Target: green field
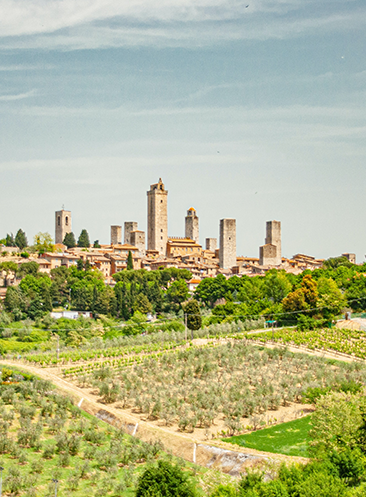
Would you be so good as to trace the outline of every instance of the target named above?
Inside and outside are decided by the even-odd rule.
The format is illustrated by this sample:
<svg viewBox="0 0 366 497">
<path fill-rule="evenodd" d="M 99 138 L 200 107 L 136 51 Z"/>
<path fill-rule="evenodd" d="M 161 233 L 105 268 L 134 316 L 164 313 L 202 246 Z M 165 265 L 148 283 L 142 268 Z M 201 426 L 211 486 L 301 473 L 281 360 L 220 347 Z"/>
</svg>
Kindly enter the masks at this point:
<svg viewBox="0 0 366 497">
<path fill-rule="evenodd" d="M 254 449 L 274 453 L 279 453 L 292 456 L 297 456 L 308 457 L 308 453 L 309 431 L 311 427 L 311 416 L 307 416 L 300 419 L 257 431 L 250 434 L 230 437 L 222 440 L 227 442 Z"/>
</svg>

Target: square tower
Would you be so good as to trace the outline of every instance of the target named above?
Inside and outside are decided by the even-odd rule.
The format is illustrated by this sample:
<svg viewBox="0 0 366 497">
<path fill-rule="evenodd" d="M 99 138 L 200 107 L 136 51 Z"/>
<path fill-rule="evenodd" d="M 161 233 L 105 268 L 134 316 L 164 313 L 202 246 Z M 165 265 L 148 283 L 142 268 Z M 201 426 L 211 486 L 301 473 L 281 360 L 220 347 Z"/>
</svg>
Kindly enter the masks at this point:
<svg viewBox="0 0 366 497">
<path fill-rule="evenodd" d="M 67 211 L 63 209 L 60 211 L 55 211 L 55 244 L 62 244 L 66 234 L 71 233 L 72 229 L 71 220 L 71 211 Z"/>
<path fill-rule="evenodd" d="M 271 252 L 272 256 L 267 258 L 272 260 L 266 264 L 268 264 L 277 266 L 281 264 L 282 260 L 281 247 L 281 222 L 273 220 L 274 221 L 267 221 L 266 226 L 266 232 L 265 245 L 272 245 L 276 247 L 276 254 L 277 255 L 273 256 L 273 251 Z M 266 257 L 264 257 L 265 262 Z"/>
<path fill-rule="evenodd" d="M 220 241 L 219 258 L 219 262 L 220 268 L 229 269 L 237 265 L 236 256 L 236 219 L 221 219 L 220 222 Z"/>
<path fill-rule="evenodd" d="M 113 225 L 112 227 L 111 225 L 111 245 L 122 244 L 122 226 L 117 225 Z"/>
<path fill-rule="evenodd" d="M 168 230 L 168 220 L 167 207 L 168 191 L 165 190 L 165 186 L 160 178 L 158 183 L 150 186 L 150 189 L 147 193 L 147 221 L 148 226 L 147 239 L 148 250 L 156 250 L 162 255 L 166 255 L 167 244 L 168 238 L 167 234 Z"/>
<path fill-rule="evenodd" d="M 131 232 L 134 231 L 138 229 L 138 224 L 139 223 L 130 221 L 124 223 L 124 244 L 132 244 L 131 241 Z"/>
<path fill-rule="evenodd" d="M 217 247 L 217 238 L 206 238 L 206 250 L 208 250 L 214 252 L 216 251 Z"/>
<path fill-rule="evenodd" d="M 187 215 L 185 218 L 185 237 L 195 241 L 198 245 L 199 243 L 199 219 L 196 213 L 196 210 L 192 207 L 187 211 Z"/>
<path fill-rule="evenodd" d="M 144 257 L 146 253 L 145 235 L 145 231 L 135 230 L 130 232 L 130 244 L 137 248 L 138 248 L 139 255 L 140 257 Z"/>
</svg>

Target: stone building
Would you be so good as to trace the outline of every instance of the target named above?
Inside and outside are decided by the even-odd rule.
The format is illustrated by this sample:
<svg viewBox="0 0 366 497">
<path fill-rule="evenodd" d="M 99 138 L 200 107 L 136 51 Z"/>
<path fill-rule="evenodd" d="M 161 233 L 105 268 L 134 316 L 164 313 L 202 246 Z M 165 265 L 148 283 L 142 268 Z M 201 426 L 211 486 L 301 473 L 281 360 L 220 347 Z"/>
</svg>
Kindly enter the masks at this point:
<svg viewBox="0 0 366 497">
<path fill-rule="evenodd" d="M 206 238 L 206 250 L 208 250 L 214 252 L 216 251 L 217 247 L 217 238 Z"/>
<path fill-rule="evenodd" d="M 138 228 L 138 223 L 136 222 L 129 221 L 124 223 L 124 244 L 132 244 L 133 246 L 133 243 L 131 243 L 131 232 L 137 230 Z"/>
<path fill-rule="evenodd" d="M 220 268 L 226 269 L 230 269 L 237 265 L 236 258 L 236 219 L 221 219 L 220 222 L 220 241 L 219 258 L 219 262 Z"/>
<path fill-rule="evenodd" d="M 185 218 L 185 237 L 195 241 L 198 245 L 199 243 L 199 219 L 196 213 L 196 210 L 192 207 L 187 211 L 187 215 Z"/>
<path fill-rule="evenodd" d="M 167 207 L 168 193 L 160 177 L 158 184 L 150 185 L 150 189 L 147 193 L 147 223 L 148 227 L 147 236 L 147 246 L 148 250 L 158 250 L 161 255 L 165 255 L 167 246 L 168 236 L 168 220 Z"/>
<path fill-rule="evenodd" d="M 265 245 L 260 247 L 259 264 L 263 266 L 278 266 L 282 263 L 281 248 L 281 221 L 268 221 L 266 224 L 266 232 Z"/>
<path fill-rule="evenodd" d="M 143 257 L 146 253 L 145 232 L 140 230 L 135 230 L 130 232 L 130 243 L 138 249 L 139 256 Z"/>
<path fill-rule="evenodd" d="M 122 244 L 122 226 L 114 225 L 112 226 L 111 227 L 111 245 Z"/>
<path fill-rule="evenodd" d="M 193 240 L 188 238 L 174 237 L 170 237 L 167 242 L 167 256 L 170 257 L 179 256 L 196 253 L 197 254 L 201 254 L 202 250 L 202 246 L 197 243 Z"/>
<path fill-rule="evenodd" d="M 352 264 L 356 264 L 356 254 L 354 253 L 344 253 L 343 252 L 342 257 L 346 257 L 350 263 L 351 262 Z"/>
<path fill-rule="evenodd" d="M 55 244 L 62 244 L 66 234 L 72 232 L 71 217 L 71 211 L 67 211 L 63 209 L 60 211 L 55 211 Z"/>
</svg>

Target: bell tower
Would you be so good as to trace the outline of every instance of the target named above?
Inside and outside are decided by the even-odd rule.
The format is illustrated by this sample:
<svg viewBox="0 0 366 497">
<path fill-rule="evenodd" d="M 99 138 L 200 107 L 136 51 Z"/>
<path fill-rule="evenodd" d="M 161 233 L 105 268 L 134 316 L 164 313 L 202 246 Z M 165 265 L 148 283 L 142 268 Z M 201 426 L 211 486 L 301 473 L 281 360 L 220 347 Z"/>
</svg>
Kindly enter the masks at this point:
<svg viewBox="0 0 366 497">
<path fill-rule="evenodd" d="M 60 211 L 56 211 L 55 216 L 55 244 L 62 244 L 66 234 L 72 232 L 71 215 L 71 211 L 67 211 L 63 209 Z"/>
<path fill-rule="evenodd" d="M 160 177 L 158 183 L 151 185 L 150 189 L 147 193 L 147 200 L 148 234 L 147 232 L 148 240 L 148 250 L 157 250 L 162 255 L 166 255 L 168 236 L 168 218 L 167 209 L 168 191 L 166 190 L 161 178 Z"/>
</svg>

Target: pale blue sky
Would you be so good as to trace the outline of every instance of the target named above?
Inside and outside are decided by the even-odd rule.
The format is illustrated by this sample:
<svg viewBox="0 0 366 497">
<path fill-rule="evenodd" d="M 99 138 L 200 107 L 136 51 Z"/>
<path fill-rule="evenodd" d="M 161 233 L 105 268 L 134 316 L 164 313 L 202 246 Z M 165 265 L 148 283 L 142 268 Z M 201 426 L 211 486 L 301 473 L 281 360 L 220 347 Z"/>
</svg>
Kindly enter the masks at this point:
<svg viewBox="0 0 366 497">
<path fill-rule="evenodd" d="M 366 139 L 366 3 L 360 0 L 176 0 L 172 1 L 132 0 L 2 0 L 0 22 L 0 149 L 1 197 L 0 236 L 23 227 L 30 240 L 37 231 L 54 232 L 54 212 L 63 205 L 72 211 L 75 235 L 86 227 L 92 239 L 109 242 L 109 225 L 135 219 L 146 230 L 146 191 L 161 175 L 169 192 L 169 234 L 183 236 L 186 209 L 194 205 L 200 218 L 201 239 L 218 236 L 219 218 L 236 217 L 238 254 L 258 256 L 258 246 L 264 243 L 266 220 L 282 220 L 284 256 L 304 252 L 321 258 L 356 251 L 360 263 L 366 254 L 365 163 Z"/>
</svg>

